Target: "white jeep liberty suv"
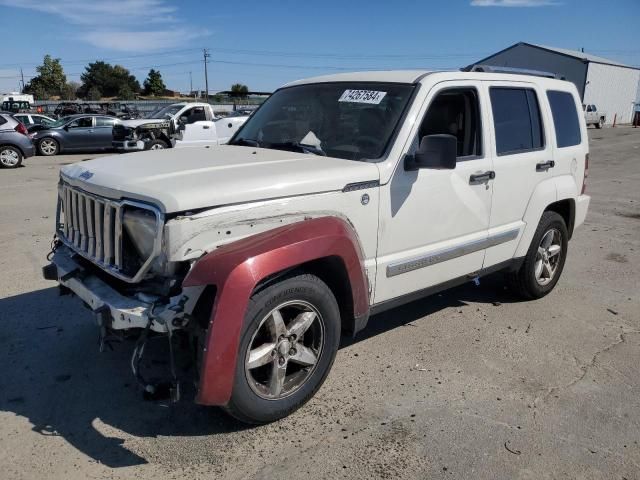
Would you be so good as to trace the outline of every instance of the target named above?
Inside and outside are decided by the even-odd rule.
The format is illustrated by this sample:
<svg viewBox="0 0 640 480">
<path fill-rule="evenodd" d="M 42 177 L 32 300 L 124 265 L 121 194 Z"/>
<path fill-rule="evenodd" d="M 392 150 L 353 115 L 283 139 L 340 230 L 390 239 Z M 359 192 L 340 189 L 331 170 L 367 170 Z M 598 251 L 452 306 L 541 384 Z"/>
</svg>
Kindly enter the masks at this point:
<svg viewBox="0 0 640 480">
<path fill-rule="evenodd" d="M 353 334 L 365 327 L 369 315 L 498 270 L 505 270 L 514 289 L 525 298 L 537 299 L 552 291 L 562 273 L 570 237 L 585 218 L 590 198 L 584 194 L 588 163 L 588 138 L 575 85 L 544 76 L 486 71 L 443 72 L 389 71 L 332 75 L 294 82 L 279 89 L 254 113 L 226 146 L 145 152 L 98 159 L 64 167 L 60 175 L 56 237 L 50 265 L 44 267 L 44 277 L 58 281 L 63 292 L 73 292 L 93 310 L 105 341 L 128 330 L 141 332 L 132 357 L 132 370 L 149 394 L 159 387 L 146 382 L 139 368 L 146 340 L 153 336 L 186 336 L 197 353 L 197 403 L 220 406 L 242 421 L 262 424 L 286 416 L 309 400 L 320 387 L 333 364 L 342 330 Z M 170 391 L 176 398 L 179 383 L 174 376 Z"/>
</svg>

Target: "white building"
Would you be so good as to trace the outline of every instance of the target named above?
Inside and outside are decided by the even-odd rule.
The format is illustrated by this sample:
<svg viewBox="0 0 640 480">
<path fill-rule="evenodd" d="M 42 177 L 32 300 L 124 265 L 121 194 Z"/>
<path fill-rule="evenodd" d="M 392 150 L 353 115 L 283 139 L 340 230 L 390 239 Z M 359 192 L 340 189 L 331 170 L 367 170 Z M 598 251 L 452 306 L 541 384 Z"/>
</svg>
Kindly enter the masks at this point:
<svg viewBox="0 0 640 480">
<path fill-rule="evenodd" d="M 585 104 L 595 104 L 599 110 L 607 114 L 607 124 L 612 124 L 615 118 L 617 123 L 631 123 L 636 102 L 640 102 L 640 68 L 630 66 L 601 57 L 582 52 L 520 42 L 475 63 L 495 66 L 521 68 L 551 72 L 575 83 Z"/>
</svg>

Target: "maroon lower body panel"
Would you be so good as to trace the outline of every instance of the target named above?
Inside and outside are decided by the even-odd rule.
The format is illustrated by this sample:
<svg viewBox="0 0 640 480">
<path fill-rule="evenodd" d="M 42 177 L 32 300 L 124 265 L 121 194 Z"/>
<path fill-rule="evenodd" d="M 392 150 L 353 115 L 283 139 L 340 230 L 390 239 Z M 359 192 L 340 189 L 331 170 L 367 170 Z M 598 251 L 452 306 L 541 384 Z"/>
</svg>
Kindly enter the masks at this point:
<svg viewBox="0 0 640 480">
<path fill-rule="evenodd" d="M 271 275 L 303 263 L 326 257 L 337 257 L 341 259 L 348 273 L 353 297 L 354 313 L 356 317 L 367 315 L 369 307 L 368 289 L 359 242 L 351 226 L 335 216 L 308 220 L 282 227 L 238 241 L 215 250 L 201 258 L 195 265 L 184 282 L 184 286 L 216 285 L 216 296 L 211 315 L 203 357 L 197 402 L 206 405 L 227 405 L 231 395 L 238 353 L 238 348 L 248 301 L 257 284 L 263 279 Z"/>
</svg>

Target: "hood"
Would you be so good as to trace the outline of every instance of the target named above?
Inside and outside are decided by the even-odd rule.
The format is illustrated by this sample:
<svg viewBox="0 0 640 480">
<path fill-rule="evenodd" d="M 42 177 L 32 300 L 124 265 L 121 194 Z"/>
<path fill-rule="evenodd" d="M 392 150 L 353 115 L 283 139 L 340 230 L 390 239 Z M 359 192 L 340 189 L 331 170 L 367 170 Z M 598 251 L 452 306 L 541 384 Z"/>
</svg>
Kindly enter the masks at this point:
<svg viewBox="0 0 640 480">
<path fill-rule="evenodd" d="M 168 122 L 170 120 L 166 118 L 151 119 L 147 118 L 139 118 L 141 119 L 136 119 L 122 120 L 120 123 L 125 126 L 134 128 L 140 125 L 148 123 L 164 122 Z"/>
<path fill-rule="evenodd" d="M 293 152 L 238 146 L 219 146 L 212 148 L 167 149 L 104 157 L 63 167 L 60 174 L 71 184 L 89 192 L 111 198 L 128 198 L 151 202 L 158 205 L 165 213 L 171 213 L 210 207 L 324 192 L 341 190 L 349 183 L 379 180 L 378 168 L 374 164 Z"/>
</svg>

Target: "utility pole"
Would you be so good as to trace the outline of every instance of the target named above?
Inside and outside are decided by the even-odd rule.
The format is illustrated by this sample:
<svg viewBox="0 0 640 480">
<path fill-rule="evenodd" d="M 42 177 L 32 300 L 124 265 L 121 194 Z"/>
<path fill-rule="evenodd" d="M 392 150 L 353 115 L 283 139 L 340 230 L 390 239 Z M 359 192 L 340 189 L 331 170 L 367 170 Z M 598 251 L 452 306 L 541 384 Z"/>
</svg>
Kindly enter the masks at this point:
<svg viewBox="0 0 640 480">
<path fill-rule="evenodd" d="M 205 80 L 205 100 L 208 104 L 209 96 L 208 78 L 207 65 L 207 59 L 211 56 L 208 52 L 207 48 L 203 49 L 204 58 Z"/>
<path fill-rule="evenodd" d="M 21 80 L 22 84 L 21 93 L 24 93 L 25 84 L 24 80 L 24 76 L 23 71 L 21 66 L 20 70 L 21 76 Z"/>
<path fill-rule="evenodd" d="M 193 92 L 193 88 L 192 77 L 192 73 L 190 70 L 189 74 L 190 78 L 190 96 Z"/>
</svg>

